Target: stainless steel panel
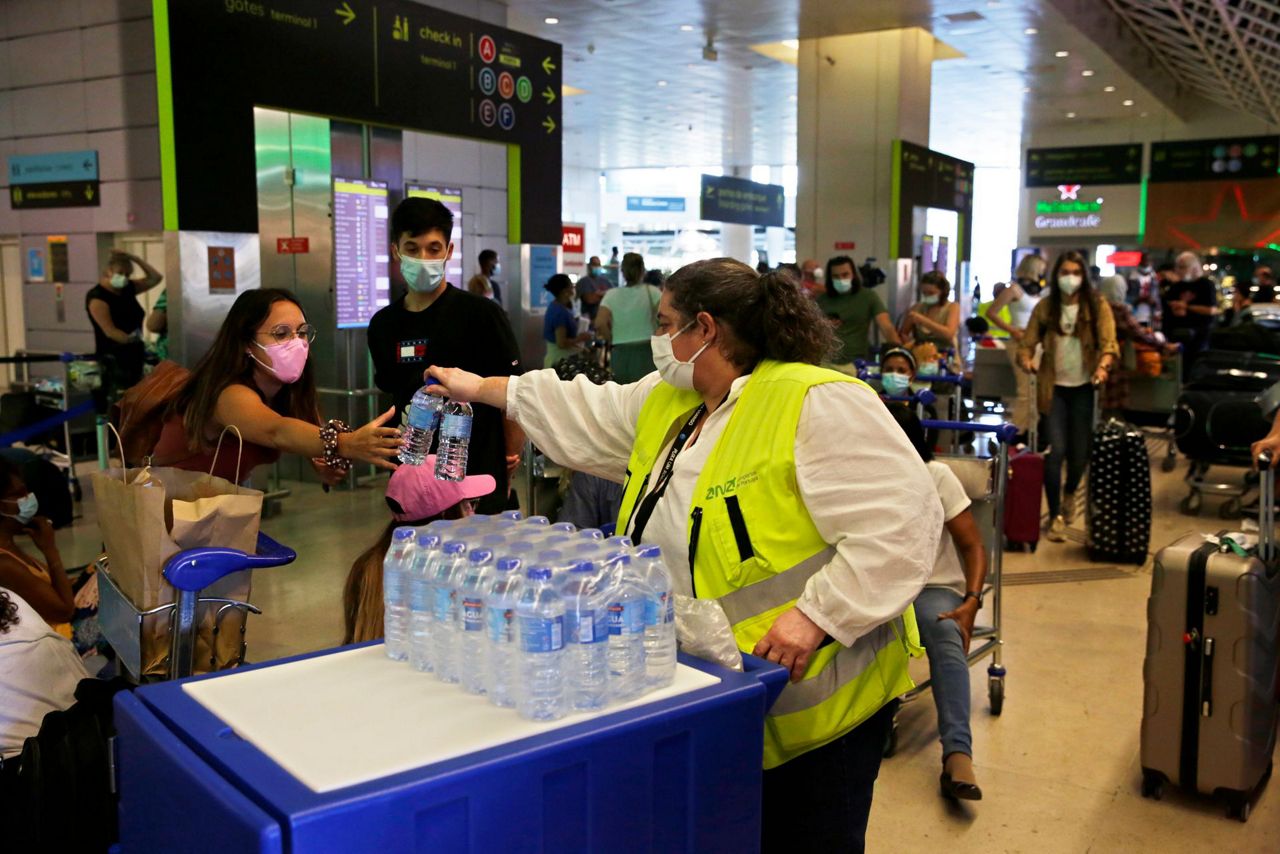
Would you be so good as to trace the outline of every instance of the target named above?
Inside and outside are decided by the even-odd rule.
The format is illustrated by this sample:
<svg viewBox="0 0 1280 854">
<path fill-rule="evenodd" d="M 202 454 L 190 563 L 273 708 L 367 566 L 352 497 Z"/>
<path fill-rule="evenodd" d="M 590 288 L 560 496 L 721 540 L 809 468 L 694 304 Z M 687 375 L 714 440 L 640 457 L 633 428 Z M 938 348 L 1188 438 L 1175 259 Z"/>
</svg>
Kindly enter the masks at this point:
<svg viewBox="0 0 1280 854">
<path fill-rule="evenodd" d="M 270 287 L 294 288 L 294 255 L 282 255 L 276 253 L 276 237 L 293 236 L 292 184 L 289 113 L 255 107 L 254 114 L 255 140 L 255 161 L 257 177 L 261 281 Z"/>
<path fill-rule="evenodd" d="M 333 339 L 336 328 L 336 315 L 332 292 L 333 275 L 331 135 L 329 119 L 292 114 L 289 121 L 291 158 L 294 180 L 292 191 L 292 235 L 310 239 L 309 253 L 295 255 L 295 274 L 293 287 L 310 322 L 322 332 L 313 346 L 311 358 L 319 386 L 326 386 L 343 381 L 336 363 Z"/>
<path fill-rule="evenodd" d="M 178 327 L 170 333 L 171 355 L 181 364 L 192 367 L 209 348 L 238 294 L 261 286 L 261 263 L 258 234 L 183 231 L 178 233 L 176 254 L 166 249 L 166 258 L 178 257 L 179 267 L 177 279 L 168 276 L 170 322 Z M 209 247 L 229 247 L 235 251 L 236 292 L 211 292 L 209 287 L 208 252 Z M 174 291 L 174 282 L 178 282 L 178 293 Z M 174 311 L 175 304 L 179 306 L 179 312 Z"/>
</svg>

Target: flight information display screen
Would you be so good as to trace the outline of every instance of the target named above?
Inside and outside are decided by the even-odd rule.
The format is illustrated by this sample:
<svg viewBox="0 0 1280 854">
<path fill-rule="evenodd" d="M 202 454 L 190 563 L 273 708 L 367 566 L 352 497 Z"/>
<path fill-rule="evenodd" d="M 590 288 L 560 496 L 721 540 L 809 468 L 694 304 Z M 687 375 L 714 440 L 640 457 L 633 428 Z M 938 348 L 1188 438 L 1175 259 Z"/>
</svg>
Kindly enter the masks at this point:
<svg viewBox="0 0 1280 854">
<path fill-rule="evenodd" d="M 388 213 L 388 190 L 387 183 L 361 179 L 334 178 L 334 234 L 336 311 L 338 328 L 354 328 L 365 327 L 374 313 L 390 303 Z"/>
<path fill-rule="evenodd" d="M 459 188 L 453 188 L 436 185 L 407 184 L 406 189 L 406 198 L 418 197 L 434 199 L 442 203 L 454 216 L 454 222 L 451 240 L 454 246 L 453 256 L 446 266 L 446 282 L 464 289 L 467 283 L 463 280 L 463 240 L 462 236 L 463 214 L 463 191 Z"/>
</svg>

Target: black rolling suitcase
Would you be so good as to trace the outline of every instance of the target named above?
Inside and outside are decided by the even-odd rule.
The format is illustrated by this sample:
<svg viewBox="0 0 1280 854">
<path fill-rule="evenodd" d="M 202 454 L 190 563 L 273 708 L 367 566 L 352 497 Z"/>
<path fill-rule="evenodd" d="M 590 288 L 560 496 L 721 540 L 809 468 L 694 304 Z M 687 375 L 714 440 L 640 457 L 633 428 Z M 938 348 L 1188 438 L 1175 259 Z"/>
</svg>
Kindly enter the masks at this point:
<svg viewBox="0 0 1280 854">
<path fill-rule="evenodd" d="M 1114 418 L 1100 422 L 1094 433 L 1089 465 L 1087 513 L 1089 554 L 1092 561 L 1102 562 L 1142 564 L 1146 561 L 1150 539 L 1152 509 L 1150 467 L 1144 436 L 1136 427 Z"/>
<path fill-rule="evenodd" d="M 1186 535 L 1160 551 L 1156 558 L 1148 606 L 1148 631 L 1144 670 L 1144 708 L 1141 729 L 1142 795 L 1159 799 L 1166 781 L 1188 791 L 1225 797 L 1232 815 L 1246 821 L 1254 798 L 1271 772 L 1277 721 L 1277 644 L 1280 639 L 1280 581 L 1276 575 L 1274 535 L 1274 471 L 1267 470 L 1261 478 L 1260 536 L 1223 532 L 1211 539 L 1196 533 Z"/>
<path fill-rule="evenodd" d="M 1210 350 L 1198 355 L 1185 382 L 1185 388 L 1204 391 L 1244 391 L 1261 392 L 1280 381 L 1280 358 L 1253 353 Z"/>
<path fill-rule="evenodd" d="M 1174 434 L 1178 450 L 1191 460 L 1222 465 L 1249 465 L 1251 460 L 1249 450 L 1252 443 L 1264 437 L 1270 428 L 1264 409 L 1265 394 L 1258 391 L 1204 389 L 1188 387 L 1178 396 L 1174 414 Z"/>
</svg>

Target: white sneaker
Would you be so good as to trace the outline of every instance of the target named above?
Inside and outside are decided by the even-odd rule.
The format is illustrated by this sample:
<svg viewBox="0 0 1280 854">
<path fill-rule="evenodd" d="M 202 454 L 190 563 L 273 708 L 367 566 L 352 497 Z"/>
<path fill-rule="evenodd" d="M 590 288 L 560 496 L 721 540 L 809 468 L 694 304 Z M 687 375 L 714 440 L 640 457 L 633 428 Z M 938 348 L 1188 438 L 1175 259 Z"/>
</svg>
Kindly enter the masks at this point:
<svg viewBox="0 0 1280 854">
<path fill-rule="evenodd" d="M 1065 542 L 1067 526 L 1063 516 L 1059 515 L 1054 518 L 1050 526 L 1046 536 L 1050 542 L 1059 543 Z"/>
<path fill-rule="evenodd" d="M 1064 495 L 1061 510 L 1061 517 L 1066 526 L 1070 526 L 1075 520 L 1078 490 L 1075 492 L 1069 492 Z"/>
</svg>

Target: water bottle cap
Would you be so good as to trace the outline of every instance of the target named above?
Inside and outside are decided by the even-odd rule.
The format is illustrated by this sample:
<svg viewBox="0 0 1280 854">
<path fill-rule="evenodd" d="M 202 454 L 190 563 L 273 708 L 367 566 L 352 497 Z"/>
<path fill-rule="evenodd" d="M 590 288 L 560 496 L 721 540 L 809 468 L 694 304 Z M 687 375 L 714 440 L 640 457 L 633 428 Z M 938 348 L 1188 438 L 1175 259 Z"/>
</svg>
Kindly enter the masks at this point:
<svg viewBox="0 0 1280 854">
<path fill-rule="evenodd" d="M 600 540 L 604 539 L 603 532 L 596 528 L 586 528 L 588 529 L 583 529 L 578 532 L 581 537 L 592 540 Z"/>
<path fill-rule="evenodd" d="M 598 551 L 598 544 L 594 542 L 586 542 L 578 545 L 575 550 L 576 551 L 581 554 L 595 555 Z"/>
<path fill-rule="evenodd" d="M 506 519 L 511 521 L 518 522 L 524 518 L 522 512 L 518 510 L 509 510 L 511 511 L 506 511 L 500 514 L 500 518 Z"/>
<path fill-rule="evenodd" d="M 605 541 L 613 547 L 633 548 L 633 542 L 629 536 L 614 536 Z"/>
<path fill-rule="evenodd" d="M 467 551 L 467 546 L 465 542 L 459 541 L 451 541 L 446 543 L 443 548 L 444 554 L 452 556 L 461 554 Z"/>
<path fill-rule="evenodd" d="M 524 520 L 526 524 L 540 526 L 546 526 L 550 524 L 548 518 L 544 516 L 531 516 Z"/>
<path fill-rule="evenodd" d="M 434 549 L 440 547 L 441 539 L 437 534 L 425 533 L 418 533 L 417 544 L 420 548 Z"/>
<path fill-rule="evenodd" d="M 393 533 L 393 541 L 400 542 L 413 538 L 416 534 L 416 529 L 409 527 L 397 527 Z"/>
<path fill-rule="evenodd" d="M 537 555 L 541 561 L 557 561 L 563 559 L 563 553 L 558 550 L 544 550 Z"/>
<path fill-rule="evenodd" d="M 496 569 L 500 572 L 507 572 L 518 569 L 521 564 L 521 559 L 513 557 L 508 557 L 499 560 L 496 565 Z"/>
<path fill-rule="evenodd" d="M 551 526 L 554 531 L 571 534 L 577 532 L 577 527 L 572 523 L 564 522 L 562 523 L 557 523 Z"/>
<path fill-rule="evenodd" d="M 607 561 L 613 563 L 615 562 L 625 566 L 630 564 L 630 555 L 626 552 L 619 551 L 608 554 Z"/>
<path fill-rule="evenodd" d="M 440 385 L 439 381 L 434 378 L 428 378 L 424 387 L 429 387 L 435 385 Z"/>
<path fill-rule="evenodd" d="M 528 569 L 526 574 L 528 579 L 533 580 L 549 580 L 552 576 L 552 570 L 548 567 L 541 566 Z"/>
<path fill-rule="evenodd" d="M 521 540 L 509 544 L 507 550 L 512 553 L 531 550 L 534 544 L 528 541 Z"/>
<path fill-rule="evenodd" d="M 661 559 L 662 556 L 660 547 L 656 545 L 643 546 L 637 553 L 637 556 L 646 559 Z"/>
<path fill-rule="evenodd" d="M 505 543 L 507 538 L 505 534 L 496 533 L 485 536 L 481 542 L 487 545 L 500 545 Z"/>
<path fill-rule="evenodd" d="M 593 573 L 595 570 L 595 564 L 589 560 L 582 560 L 573 564 L 570 571 L 576 573 Z"/>
<path fill-rule="evenodd" d="M 469 557 L 471 563 L 482 563 L 490 561 L 493 557 L 493 550 L 481 548 L 471 550 Z"/>
</svg>

